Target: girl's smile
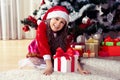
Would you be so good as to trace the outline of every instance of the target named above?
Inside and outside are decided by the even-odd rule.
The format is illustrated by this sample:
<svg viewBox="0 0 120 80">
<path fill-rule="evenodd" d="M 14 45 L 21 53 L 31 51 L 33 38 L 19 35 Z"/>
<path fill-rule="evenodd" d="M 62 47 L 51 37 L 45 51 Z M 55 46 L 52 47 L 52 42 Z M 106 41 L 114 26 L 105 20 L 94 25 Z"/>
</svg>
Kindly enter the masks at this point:
<svg viewBox="0 0 120 80">
<path fill-rule="evenodd" d="M 53 31 L 55 32 L 59 31 L 64 27 L 66 23 L 65 19 L 58 17 L 56 18 L 51 18 L 50 22 L 50 26 Z"/>
</svg>

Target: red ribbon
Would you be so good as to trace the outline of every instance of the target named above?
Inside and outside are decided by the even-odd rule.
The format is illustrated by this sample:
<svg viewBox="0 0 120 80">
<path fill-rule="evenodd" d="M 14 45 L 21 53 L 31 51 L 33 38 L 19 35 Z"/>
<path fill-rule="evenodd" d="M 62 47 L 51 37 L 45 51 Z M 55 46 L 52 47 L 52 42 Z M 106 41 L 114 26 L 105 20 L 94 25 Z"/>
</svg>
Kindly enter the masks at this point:
<svg viewBox="0 0 120 80">
<path fill-rule="evenodd" d="M 104 42 L 112 42 L 113 41 L 111 37 L 109 36 L 105 38 Z"/>
<path fill-rule="evenodd" d="M 70 57 L 73 57 L 75 55 L 75 51 L 71 48 L 67 48 L 69 49 L 65 52 L 62 50 L 63 49 L 59 47 L 59 49 L 58 47 L 56 53 L 53 58 L 56 58 L 64 56 L 65 58 L 70 60 Z"/>
<path fill-rule="evenodd" d="M 115 47 L 117 44 L 118 41 L 119 43 L 120 39 L 118 38 L 116 38 L 113 40 L 114 42 Z"/>
<path fill-rule="evenodd" d="M 61 60 L 62 59 L 58 58 L 58 64 L 59 62 L 58 67 L 58 71 L 61 71 Z"/>
<path fill-rule="evenodd" d="M 89 58 L 90 56 L 90 52 L 91 54 L 90 50 L 87 50 L 88 56 Z"/>
<path fill-rule="evenodd" d="M 116 43 L 120 41 L 120 39 L 118 38 L 113 39 L 109 36 L 107 37 L 106 37 L 104 41 L 105 43 L 108 42 L 113 42 L 114 44 L 115 47 L 116 45 Z"/>
</svg>

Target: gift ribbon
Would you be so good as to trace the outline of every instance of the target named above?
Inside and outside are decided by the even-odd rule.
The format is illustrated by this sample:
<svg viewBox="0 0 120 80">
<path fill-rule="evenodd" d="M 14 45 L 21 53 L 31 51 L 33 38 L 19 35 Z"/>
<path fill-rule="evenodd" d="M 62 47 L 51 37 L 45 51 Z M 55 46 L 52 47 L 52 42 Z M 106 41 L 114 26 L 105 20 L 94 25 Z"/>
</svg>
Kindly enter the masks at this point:
<svg viewBox="0 0 120 80">
<path fill-rule="evenodd" d="M 90 52 L 91 54 L 90 50 L 87 50 L 88 56 L 89 58 L 90 56 Z"/>
<path fill-rule="evenodd" d="M 105 43 L 108 42 L 113 42 L 114 44 L 115 47 L 116 45 L 116 43 L 120 41 L 120 39 L 118 38 L 113 39 L 109 36 L 107 37 L 106 37 L 104 41 Z"/>
<path fill-rule="evenodd" d="M 61 60 L 59 56 L 58 61 L 59 64 L 58 65 L 58 71 L 61 71 Z"/>
<path fill-rule="evenodd" d="M 117 44 L 117 42 L 120 42 L 120 39 L 118 38 L 116 38 L 113 40 L 114 42 L 115 47 Z"/>
<path fill-rule="evenodd" d="M 104 42 L 112 42 L 113 41 L 111 37 L 109 36 L 105 38 Z"/>
<path fill-rule="evenodd" d="M 56 53 L 53 58 L 55 58 L 53 59 L 57 58 L 64 56 L 66 59 L 70 60 L 70 59 L 69 55 L 65 54 L 66 53 L 62 50 L 63 49 L 59 47 L 59 49 L 58 47 Z"/>
<path fill-rule="evenodd" d="M 75 62 L 75 58 L 74 57 L 75 53 L 73 49 L 71 48 L 69 48 L 66 53 L 70 56 L 72 60 L 71 61 L 71 72 L 74 72 L 75 66 L 74 68 Z"/>
<path fill-rule="evenodd" d="M 72 61 L 71 62 L 71 72 L 74 72 L 75 70 L 75 65 L 74 67 L 75 63 L 75 58 L 73 57 L 71 57 Z"/>
<path fill-rule="evenodd" d="M 63 56 L 68 60 L 70 60 L 70 56 L 72 60 L 71 61 L 71 72 L 74 72 L 75 66 L 74 68 L 75 60 L 74 61 L 75 57 L 74 59 L 75 51 L 71 48 L 67 48 L 69 49 L 65 52 L 61 49 L 63 48 L 58 47 L 60 48 L 57 48 L 56 55 L 55 54 L 53 58 L 55 58 L 53 59 L 58 58 L 58 71 L 61 71 L 61 62 L 60 57 L 64 57 Z"/>
</svg>

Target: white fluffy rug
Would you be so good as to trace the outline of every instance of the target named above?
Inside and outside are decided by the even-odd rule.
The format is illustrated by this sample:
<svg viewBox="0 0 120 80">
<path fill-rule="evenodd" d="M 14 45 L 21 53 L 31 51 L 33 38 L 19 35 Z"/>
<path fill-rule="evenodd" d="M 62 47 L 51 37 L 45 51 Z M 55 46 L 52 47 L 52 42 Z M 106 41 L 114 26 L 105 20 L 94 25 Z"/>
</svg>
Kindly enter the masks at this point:
<svg viewBox="0 0 120 80">
<path fill-rule="evenodd" d="M 43 75 L 42 72 L 44 70 L 36 69 L 18 69 L 5 72 L 1 72 L 0 75 L 0 80 L 120 80 L 120 63 L 119 61 L 109 60 L 100 59 L 92 58 L 87 58 L 89 59 L 85 58 L 87 59 L 81 59 L 81 63 L 82 63 L 84 68 L 90 71 L 91 71 L 92 74 L 86 75 L 81 75 L 77 73 L 66 73 L 54 72 L 52 75 L 48 76 Z"/>
</svg>

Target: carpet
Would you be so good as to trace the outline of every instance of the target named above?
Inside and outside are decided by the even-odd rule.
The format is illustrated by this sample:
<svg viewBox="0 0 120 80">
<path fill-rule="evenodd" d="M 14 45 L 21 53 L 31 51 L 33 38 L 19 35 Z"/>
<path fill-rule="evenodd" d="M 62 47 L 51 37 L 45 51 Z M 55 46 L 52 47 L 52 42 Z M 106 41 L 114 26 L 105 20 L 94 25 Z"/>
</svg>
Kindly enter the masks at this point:
<svg viewBox="0 0 120 80">
<path fill-rule="evenodd" d="M 83 58 L 82 60 L 81 58 L 81 63 L 84 69 L 86 69 L 90 71 L 92 73 L 88 75 L 83 75 L 76 73 L 67 73 L 55 72 L 54 71 L 52 75 L 48 76 L 43 75 L 42 72 L 44 70 L 40 69 L 17 69 L 4 72 L 0 72 L 0 80 L 120 80 L 120 62 L 115 60 L 109 60 L 94 58 Z"/>
</svg>

